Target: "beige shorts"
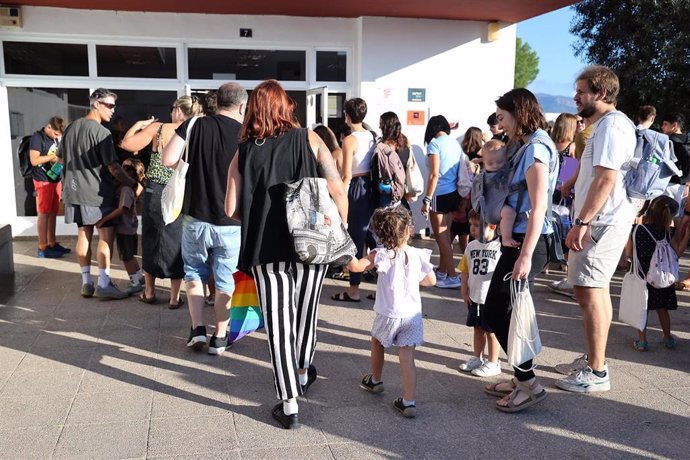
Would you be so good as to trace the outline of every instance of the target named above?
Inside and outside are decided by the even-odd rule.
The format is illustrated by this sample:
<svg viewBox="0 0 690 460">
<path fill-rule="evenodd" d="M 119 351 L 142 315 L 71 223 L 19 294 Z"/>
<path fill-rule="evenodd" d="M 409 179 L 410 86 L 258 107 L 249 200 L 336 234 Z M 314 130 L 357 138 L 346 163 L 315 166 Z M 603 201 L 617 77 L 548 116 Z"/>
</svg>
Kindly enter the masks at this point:
<svg viewBox="0 0 690 460">
<path fill-rule="evenodd" d="M 606 226 L 592 226 L 590 230 L 591 237 L 583 241 L 583 251 L 570 251 L 568 257 L 568 282 L 575 286 L 598 288 L 607 288 L 617 267 L 620 257 L 629 237 L 632 227 L 631 223 Z"/>
</svg>

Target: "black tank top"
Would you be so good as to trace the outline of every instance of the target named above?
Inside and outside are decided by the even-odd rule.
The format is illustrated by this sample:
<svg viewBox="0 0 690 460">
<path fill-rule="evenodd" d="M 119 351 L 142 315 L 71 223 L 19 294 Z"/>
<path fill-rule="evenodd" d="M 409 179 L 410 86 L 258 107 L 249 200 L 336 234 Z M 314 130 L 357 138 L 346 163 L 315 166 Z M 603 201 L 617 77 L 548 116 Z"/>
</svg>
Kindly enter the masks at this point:
<svg viewBox="0 0 690 460">
<path fill-rule="evenodd" d="M 308 141 L 308 129 L 294 129 L 276 138 L 268 138 L 260 145 L 252 138 L 240 144 L 238 161 L 239 171 L 242 176 L 241 205 L 242 226 L 241 233 L 241 246 L 238 267 L 247 272 L 252 266 L 283 261 L 291 261 L 293 254 L 287 225 L 284 195 L 285 188 L 283 184 L 291 182 L 307 177 L 319 177 L 316 159 Z"/>
</svg>

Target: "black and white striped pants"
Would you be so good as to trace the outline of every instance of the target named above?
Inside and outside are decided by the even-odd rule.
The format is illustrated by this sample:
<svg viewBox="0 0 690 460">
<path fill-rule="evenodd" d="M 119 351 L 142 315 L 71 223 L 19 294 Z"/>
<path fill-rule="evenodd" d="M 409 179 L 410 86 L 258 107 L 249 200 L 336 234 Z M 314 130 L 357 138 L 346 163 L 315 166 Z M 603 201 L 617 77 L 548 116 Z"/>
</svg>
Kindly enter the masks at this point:
<svg viewBox="0 0 690 460">
<path fill-rule="evenodd" d="M 297 369 L 308 368 L 312 361 L 316 343 L 316 327 L 321 291 L 328 265 L 308 265 L 291 262 L 277 262 L 252 267 L 252 272 L 256 283 L 257 291 L 262 310 L 274 375 L 274 381 L 278 399 L 283 400 L 294 398 L 301 394 L 301 387 L 298 380 Z"/>
</svg>

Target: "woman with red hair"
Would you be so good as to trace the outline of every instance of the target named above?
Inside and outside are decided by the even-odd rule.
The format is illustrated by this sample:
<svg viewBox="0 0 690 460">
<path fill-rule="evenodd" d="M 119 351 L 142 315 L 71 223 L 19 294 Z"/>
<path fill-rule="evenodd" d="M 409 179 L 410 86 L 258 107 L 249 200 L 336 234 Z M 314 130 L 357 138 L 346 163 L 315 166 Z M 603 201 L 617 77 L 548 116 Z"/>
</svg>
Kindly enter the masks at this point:
<svg viewBox="0 0 690 460">
<path fill-rule="evenodd" d="M 242 130 L 239 151 L 230 164 L 225 205 L 226 213 L 242 221 L 239 269 L 253 274 L 263 314 L 271 359 L 277 396 L 282 402 L 273 407 L 272 416 L 286 429 L 299 428 L 297 396 L 303 395 L 316 379 L 316 370 L 312 363 L 316 342 L 315 334 L 319 300 L 327 265 L 303 264 L 293 259 L 283 194 L 284 184 L 308 177 L 322 177 L 326 179 L 329 192 L 336 204 L 342 220 L 347 221 L 348 202 L 341 179 L 330 151 L 319 137 L 311 130 L 301 129 L 294 117 L 295 102 L 291 100 L 277 81 L 268 79 L 255 88 L 251 94 Z"/>
</svg>

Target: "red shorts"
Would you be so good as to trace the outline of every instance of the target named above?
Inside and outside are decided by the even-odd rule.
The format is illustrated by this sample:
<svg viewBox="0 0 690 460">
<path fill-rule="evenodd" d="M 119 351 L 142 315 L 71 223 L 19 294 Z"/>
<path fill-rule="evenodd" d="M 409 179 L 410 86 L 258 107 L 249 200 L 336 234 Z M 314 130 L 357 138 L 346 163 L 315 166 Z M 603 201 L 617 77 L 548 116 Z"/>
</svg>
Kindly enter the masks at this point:
<svg viewBox="0 0 690 460">
<path fill-rule="evenodd" d="M 43 182 L 34 180 L 33 182 L 36 191 L 37 201 L 37 211 L 41 214 L 57 214 L 59 211 L 59 204 L 61 197 L 61 182 Z"/>
</svg>

